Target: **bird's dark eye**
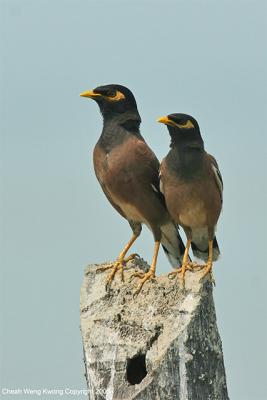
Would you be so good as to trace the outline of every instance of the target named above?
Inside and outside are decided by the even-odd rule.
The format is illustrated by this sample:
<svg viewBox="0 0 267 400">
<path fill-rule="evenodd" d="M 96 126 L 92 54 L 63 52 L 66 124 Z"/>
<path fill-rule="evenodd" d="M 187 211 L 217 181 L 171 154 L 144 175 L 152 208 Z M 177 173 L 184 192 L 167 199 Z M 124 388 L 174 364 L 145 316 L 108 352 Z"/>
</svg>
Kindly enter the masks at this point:
<svg viewBox="0 0 267 400">
<path fill-rule="evenodd" d="M 114 90 L 109 90 L 106 95 L 107 95 L 107 96 L 112 98 L 116 96 L 116 91 Z"/>
<path fill-rule="evenodd" d="M 180 125 L 186 125 L 187 121 L 188 120 L 179 120 L 178 123 Z"/>
</svg>

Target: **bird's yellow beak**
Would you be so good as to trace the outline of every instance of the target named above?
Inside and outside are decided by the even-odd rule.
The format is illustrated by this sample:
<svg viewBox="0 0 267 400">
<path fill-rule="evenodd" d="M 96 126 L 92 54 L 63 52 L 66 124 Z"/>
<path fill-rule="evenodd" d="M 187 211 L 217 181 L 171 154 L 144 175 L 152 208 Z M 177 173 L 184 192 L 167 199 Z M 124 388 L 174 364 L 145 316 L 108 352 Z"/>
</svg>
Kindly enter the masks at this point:
<svg viewBox="0 0 267 400">
<path fill-rule="evenodd" d="M 101 95 L 97 93 L 93 93 L 95 92 L 92 90 L 88 91 L 86 91 L 80 94 L 81 97 L 85 97 L 95 99 L 93 98 L 100 97 L 101 97 Z"/>
<path fill-rule="evenodd" d="M 168 116 L 164 116 L 159 118 L 158 117 L 157 122 L 162 123 L 166 125 L 175 126 L 173 127 L 177 126 L 173 121 L 168 118 Z"/>
</svg>

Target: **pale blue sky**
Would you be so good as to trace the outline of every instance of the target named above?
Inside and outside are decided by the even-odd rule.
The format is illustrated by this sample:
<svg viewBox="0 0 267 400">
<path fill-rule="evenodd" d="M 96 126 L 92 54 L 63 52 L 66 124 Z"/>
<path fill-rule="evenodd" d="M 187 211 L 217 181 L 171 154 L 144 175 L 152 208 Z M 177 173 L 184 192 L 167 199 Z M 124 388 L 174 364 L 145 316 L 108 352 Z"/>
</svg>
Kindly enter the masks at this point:
<svg viewBox="0 0 267 400">
<path fill-rule="evenodd" d="M 102 121 L 96 104 L 79 97 L 80 92 L 101 84 L 118 83 L 128 86 L 135 94 L 142 119 L 142 134 L 160 159 L 167 153 L 169 142 L 167 130 L 155 121 L 158 116 L 174 112 L 187 112 L 198 120 L 207 150 L 216 156 L 225 182 L 224 207 L 217 233 L 222 252 L 221 260 L 215 264 L 216 287 L 214 291 L 218 322 L 223 343 L 229 393 L 232 400 L 263 400 L 267 398 L 266 375 L 267 360 L 266 293 L 267 224 L 266 206 L 266 2 L 259 0 L 214 1 L 210 0 L 145 1 L 93 0 L 0 0 L 1 50 L 1 237 L 1 387 L 63 387 L 84 388 L 81 339 L 79 329 L 79 292 L 86 264 L 114 259 L 130 235 L 128 224 L 113 210 L 104 197 L 93 173 L 92 152 L 101 130 Z M 150 262 L 153 248 L 152 235 L 145 229 L 134 249 Z M 162 252 L 158 264 L 158 273 L 166 273 L 171 268 Z"/>
</svg>

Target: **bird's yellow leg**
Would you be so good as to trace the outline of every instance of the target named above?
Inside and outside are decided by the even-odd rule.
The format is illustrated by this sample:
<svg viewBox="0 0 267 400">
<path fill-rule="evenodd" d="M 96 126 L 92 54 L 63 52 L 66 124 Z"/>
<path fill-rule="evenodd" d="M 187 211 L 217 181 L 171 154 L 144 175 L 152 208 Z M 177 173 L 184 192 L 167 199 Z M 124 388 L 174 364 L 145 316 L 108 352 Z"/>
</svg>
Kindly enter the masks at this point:
<svg viewBox="0 0 267 400">
<path fill-rule="evenodd" d="M 180 274 L 182 286 L 184 289 L 185 283 L 185 276 L 186 270 L 194 270 L 192 269 L 201 267 L 196 263 L 193 263 L 189 261 L 188 256 L 191 243 L 191 240 L 188 239 L 187 242 L 183 258 L 182 265 L 181 267 L 174 271 L 168 274 L 168 277 L 174 276 L 178 276 L 178 274 Z"/>
<path fill-rule="evenodd" d="M 211 275 L 211 280 L 214 284 L 215 283 L 213 278 L 212 275 L 212 268 L 213 250 L 213 240 L 209 240 L 209 252 L 207 264 L 206 264 L 204 273 L 202 279 L 210 273 Z"/>
<path fill-rule="evenodd" d="M 182 286 L 184 289 L 185 283 L 185 277 L 186 267 L 188 263 L 188 256 L 191 243 L 191 240 L 187 240 L 186 248 L 185 251 L 182 264 L 181 271 L 181 278 Z"/>
<path fill-rule="evenodd" d="M 156 241 L 155 244 L 154 248 L 154 252 L 152 262 L 149 271 L 145 273 L 136 273 L 132 274 L 131 278 L 136 277 L 140 278 L 141 280 L 135 292 L 133 293 L 136 295 L 140 292 L 144 284 L 147 280 L 155 278 L 156 265 L 157 261 L 158 254 L 160 245 L 160 241 Z"/>
<path fill-rule="evenodd" d="M 134 234 L 130 240 L 126 245 L 119 255 L 116 261 L 109 264 L 103 267 L 101 267 L 97 270 L 101 272 L 112 268 L 112 270 L 108 276 L 107 281 L 107 285 L 109 285 L 113 280 L 117 271 L 119 270 L 121 275 L 121 280 L 124 281 L 124 272 L 123 268 L 127 262 L 133 259 L 138 255 L 136 253 L 132 254 L 126 258 L 125 259 L 126 254 L 138 237 L 139 235 Z"/>
</svg>

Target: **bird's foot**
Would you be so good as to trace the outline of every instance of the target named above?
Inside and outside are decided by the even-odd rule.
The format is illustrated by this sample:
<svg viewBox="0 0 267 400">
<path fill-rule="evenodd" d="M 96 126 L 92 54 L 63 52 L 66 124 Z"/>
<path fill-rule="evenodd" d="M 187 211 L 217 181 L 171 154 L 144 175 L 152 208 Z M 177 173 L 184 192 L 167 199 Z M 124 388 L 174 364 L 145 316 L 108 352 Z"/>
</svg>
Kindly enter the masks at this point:
<svg viewBox="0 0 267 400">
<path fill-rule="evenodd" d="M 189 262 L 185 264 L 184 265 L 185 272 L 186 270 L 193 271 L 195 269 L 201 269 L 205 267 L 205 265 L 201 265 L 194 262 Z M 176 269 L 176 270 L 169 273 L 168 276 L 171 279 L 177 278 L 179 273 L 182 273 L 183 269 L 183 265 L 182 267 Z"/>
<path fill-rule="evenodd" d="M 192 271 L 195 269 L 201 269 L 206 266 L 205 265 L 201 265 L 194 262 L 189 262 L 182 264 L 182 266 L 174 271 L 169 273 L 168 275 L 169 279 L 178 279 L 180 275 L 181 279 L 181 283 L 183 289 L 185 286 L 185 274 L 187 270 Z"/>
<path fill-rule="evenodd" d="M 134 293 L 134 295 L 138 295 L 141 290 L 145 282 L 151 279 L 152 280 L 156 279 L 155 278 L 155 272 L 152 270 L 147 271 L 149 272 L 144 273 L 140 272 L 136 272 L 131 275 L 130 280 L 130 281 L 135 277 L 140 278 L 141 280 L 137 288 Z"/>
<path fill-rule="evenodd" d="M 107 288 L 112 282 L 115 276 L 117 271 L 120 271 L 121 281 L 124 282 L 124 268 L 127 262 L 140 256 L 139 255 L 135 253 L 133 254 L 132 254 L 126 258 L 118 258 L 118 260 L 109 264 L 99 268 L 98 270 L 97 268 L 97 272 L 101 272 L 105 271 L 109 269 L 112 269 L 110 273 L 107 278 L 106 285 Z"/>
<path fill-rule="evenodd" d="M 204 273 L 201 279 L 202 279 L 208 275 L 209 275 L 210 280 L 213 285 L 215 286 L 215 281 L 212 271 L 212 262 L 208 262 L 208 263 L 204 265 L 205 269 Z"/>
</svg>

